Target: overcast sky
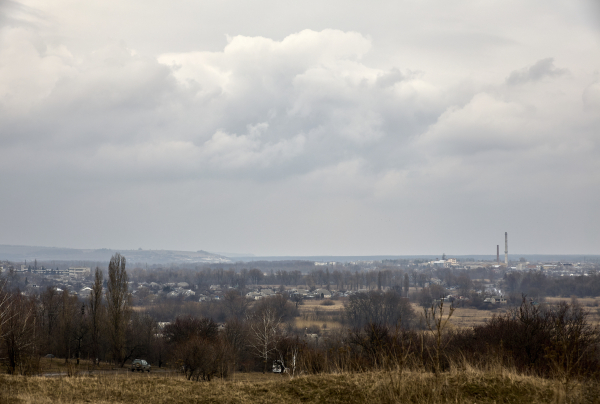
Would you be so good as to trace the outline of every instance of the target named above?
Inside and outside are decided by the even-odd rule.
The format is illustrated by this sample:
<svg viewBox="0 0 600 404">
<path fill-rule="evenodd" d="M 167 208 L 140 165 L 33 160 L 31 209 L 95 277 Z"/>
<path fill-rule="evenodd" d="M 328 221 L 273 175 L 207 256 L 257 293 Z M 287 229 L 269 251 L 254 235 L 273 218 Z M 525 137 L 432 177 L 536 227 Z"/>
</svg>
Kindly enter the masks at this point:
<svg viewBox="0 0 600 404">
<path fill-rule="evenodd" d="M 595 0 L 410 0 L 376 1 L 187 0 L 161 1 L 0 0 L 0 244 L 88 248 L 141 248 L 246 252 L 261 255 L 493 254 L 498 243 L 503 248 L 505 230 L 509 232 L 509 253 L 600 254 L 600 8 Z"/>
</svg>

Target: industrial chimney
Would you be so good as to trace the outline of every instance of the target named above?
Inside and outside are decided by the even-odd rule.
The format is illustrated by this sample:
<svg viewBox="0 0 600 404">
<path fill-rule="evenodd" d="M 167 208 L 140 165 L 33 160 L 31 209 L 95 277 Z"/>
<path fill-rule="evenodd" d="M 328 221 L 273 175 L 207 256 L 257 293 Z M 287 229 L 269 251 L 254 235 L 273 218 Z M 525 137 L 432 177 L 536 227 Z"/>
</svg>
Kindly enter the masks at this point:
<svg viewBox="0 0 600 404">
<path fill-rule="evenodd" d="M 505 232 L 505 263 L 508 269 L 508 239 L 507 232 Z"/>
<path fill-rule="evenodd" d="M 497 245 L 497 262 L 499 265 L 499 245 Z"/>
</svg>

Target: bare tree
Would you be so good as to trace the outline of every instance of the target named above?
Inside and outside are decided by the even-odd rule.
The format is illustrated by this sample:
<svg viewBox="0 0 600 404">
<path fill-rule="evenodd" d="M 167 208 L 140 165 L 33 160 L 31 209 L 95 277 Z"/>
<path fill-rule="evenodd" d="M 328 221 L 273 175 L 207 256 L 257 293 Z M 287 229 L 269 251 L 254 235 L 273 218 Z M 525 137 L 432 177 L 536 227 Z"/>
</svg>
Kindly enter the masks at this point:
<svg viewBox="0 0 600 404">
<path fill-rule="evenodd" d="M 544 315 L 547 322 L 552 322 L 550 345 L 546 349 L 546 357 L 551 361 L 555 376 L 562 384 L 566 395 L 569 396 L 572 380 L 588 371 L 584 363 L 586 358 L 595 357 L 599 339 L 599 333 L 600 329 L 589 324 L 587 320 L 588 314 L 577 301 L 573 299 L 572 303 L 561 302 L 555 307 L 548 309 Z"/>
<path fill-rule="evenodd" d="M 0 338 L 2 338 L 5 332 L 5 325 L 9 318 L 10 314 L 10 310 L 9 305 L 10 305 L 9 294 L 5 291 L 6 280 L 2 280 L 4 281 L 0 281 Z"/>
<path fill-rule="evenodd" d="M 246 323 L 236 318 L 230 318 L 225 324 L 223 336 L 224 341 L 228 344 L 232 353 L 234 364 L 233 369 L 236 369 L 239 360 L 244 350 L 247 346 L 248 334 L 248 328 Z"/>
<path fill-rule="evenodd" d="M 35 322 L 35 302 L 20 294 L 12 294 L 5 306 L 7 310 L 2 314 L 6 316 L 2 328 L 2 356 L 8 372 L 10 374 L 18 373 L 25 374 L 31 373 L 35 351 L 35 338 L 34 334 Z"/>
<path fill-rule="evenodd" d="M 455 308 L 451 303 L 447 312 L 448 313 L 444 313 L 444 301 L 442 298 L 439 303 L 433 302 L 430 308 L 424 308 L 424 315 L 425 323 L 427 328 L 434 338 L 434 345 L 435 357 L 431 357 L 434 361 L 434 369 L 436 376 L 439 376 L 441 368 L 441 359 L 445 346 L 443 339 L 444 335 L 444 331 L 449 321 L 455 310 Z"/>
<path fill-rule="evenodd" d="M 61 297 L 54 287 L 48 286 L 46 290 L 40 294 L 40 303 L 39 311 L 41 334 L 41 349 L 48 353 L 57 354 L 60 347 L 59 340 L 56 336 L 60 326 L 59 316 L 61 300 Z"/>
<path fill-rule="evenodd" d="M 94 284 L 89 298 L 89 313 L 91 340 L 91 352 L 94 364 L 98 365 L 100 338 L 101 322 L 103 318 L 104 307 L 102 305 L 102 288 L 103 278 L 102 273 L 98 267 L 96 267 Z"/>
<path fill-rule="evenodd" d="M 224 296 L 223 303 L 226 313 L 228 319 L 232 318 L 239 319 L 243 319 L 246 315 L 246 313 L 250 305 L 250 301 L 237 290 L 228 290 Z"/>
<path fill-rule="evenodd" d="M 282 320 L 276 316 L 275 309 L 267 308 L 254 318 L 250 325 L 250 330 L 251 338 L 249 344 L 250 348 L 263 360 L 264 364 L 263 373 L 266 372 L 269 356 L 276 350 L 276 345 L 279 338 L 279 326 Z"/>
<path fill-rule="evenodd" d="M 351 296 L 345 308 L 345 316 L 349 323 L 352 327 L 361 328 L 368 324 L 379 324 L 394 327 L 399 324 L 405 328 L 409 328 L 415 316 L 408 299 L 402 297 L 396 292 L 391 290 L 382 293 L 375 291 L 371 291 L 367 293 L 358 293 Z"/>
<path fill-rule="evenodd" d="M 60 340 L 61 350 L 65 357 L 65 363 L 68 363 L 71 356 L 71 352 L 72 342 L 75 337 L 75 316 L 77 312 L 78 304 L 77 297 L 69 295 L 69 291 L 66 288 L 61 295 L 59 314 L 59 329 L 60 331 L 58 336 Z"/>
<path fill-rule="evenodd" d="M 123 364 L 128 360 L 141 355 L 147 356 L 149 354 L 153 344 L 154 335 L 156 334 L 157 327 L 157 323 L 150 315 L 143 313 L 132 313 L 126 330 L 126 343 L 124 347 L 124 355 L 122 359 Z"/>
<path fill-rule="evenodd" d="M 89 314 L 86 310 L 85 304 L 81 304 L 79 312 L 75 314 L 74 318 L 75 322 L 74 331 L 74 340 L 76 344 L 75 351 L 76 349 L 76 364 L 79 365 L 82 351 L 82 344 L 87 340 L 89 333 L 90 328 L 89 326 L 89 322 L 87 318 Z"/>
<path fill-rule="evenodd" d="M 126 258 L 117 253 L 111 258 L 108 269 L 108 279 L 106 295 L 108 314 L 108 328 L 111 348 L 112 358 L 123 367 L 124 363 L 126 340 L 126 330 L 130 315 L 130 299 L 128 291 L 128 278 L 126 270 Z"/>
<path fill-rule="evenodd" d="M 258 269 L 254 268 L 249 271 L 248 274 L 250 277 L 254 285 L 257 285 L 262 280 L 264 276 L 262 271 Z"/>
</svg>

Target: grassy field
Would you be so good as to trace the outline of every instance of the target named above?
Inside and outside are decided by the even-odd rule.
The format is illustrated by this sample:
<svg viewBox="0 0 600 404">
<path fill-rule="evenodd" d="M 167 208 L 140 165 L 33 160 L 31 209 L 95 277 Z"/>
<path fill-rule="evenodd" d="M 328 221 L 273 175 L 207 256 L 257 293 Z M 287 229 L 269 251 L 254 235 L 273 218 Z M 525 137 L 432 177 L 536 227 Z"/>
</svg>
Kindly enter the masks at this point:
<svg viewBox="0 0 600 404">
<path fill-rule="evenodd" d="M 331 330 L 339 328 L 342 326 L 340 322 L 332 320 L 336 313 L 341 313 L 344 309 L 344 305 L 345 299 L 331 300 L 334 304 L 332 305 L 323 305 L 323 300 L 306 300 L 303 305 L 299 306 L 300 315 L 295 321 L 294 325 L 301 329 L 313 326 L 319 327 L 324 330 Z M 499 315 L 507 310 L 507 306 L 503 305 L 491 310 L 481 310 L 473 308 L 457 306 L 450 321 L 451 326 L 457 328 L 466 328 L 484 324 L 486 320 L 491 318 L 494 314 Z M 577 300 L 589 313 L 589 321 L 595 325 L 600 324 L 600 298 L 581 298 Z M 544 303 L 551 304 L 557 304 L 562 301 L 569 303 L 571 298 L 547 297 Z M 423 312 L 423 308 L 416 303 L 412 303 L 413 309 L 417 316 L 421 316 Z"/>
<path fill-rule="evenodd" d="M 462 369 L 442 374 L 437 379 L 432 373 L 387 371 L 347 374 L 310 375 L 293 378 L 271 374 L 238 373 L 229 380 L 217 380 L 210 382 L 193 382 L 172 374 L 136 374 L 128 373 L 97 376 L 65 377 L 44 377 L 0 376 L 0 403 L 189 403 L 383 403 L 561 403 L 572 402 L 576 403 L 599 402 L 600 390 L 597 384 L 582 385 L 576 383 L 567 396 L 561 385 L 549 380 L 495 370 L 481 371 L 470 369 Z"/>
<path fill-rule="evenodd" d="M 466 328 L 484 324 L 486 320 L 491 318 L 495 314 L 499 314 L 503 313 L 506 309 L 501 308 L 493 310 L 480 310 L 472 308 L 463 308 L 459 307 L 455 309 L 450 321 L 453 327 L 460 328 Z"/>
<path fill-rule="evenodd" d="M 92 362 L 82 358 L 79 365 L 76 364 L 76 360 L 72 359 L 67 364 L 64 358 L 53 358 L 53 359 L 42 357 L 44 358 L 40 358 L 39 368 L 40 372 L 45 374 L 50 373 L 62 373 L 71 371 L 80 372 L 85 372 L 92 369 L 101 371 L 112 370 L 114 366 L 105 362 L 101 362 L 99 366 L 93 366 Z"/>
<path fill-rule="evenodd" d="M 340 299 L 336 300 L 327 300 L 306 300 L 299 307 L 300 316 L 295 319 L 294 326 L 300 329 L 316 326 L 325 331 L 339 328 L 343 325 L 338 321 L 339 315 L 344 309 L 344 300 Z M 330 302 L 327 304 L 323 304 L 323 302 Z"/>
<path fill-rule="evenodd" d="M 340 299 L 338 300 L 332 300 L 333 305 L 323 305 L 323 300 L 311 300 L 305 301 L 303 305 L 299 306 L 300 315 L 296 320 L 294 325 L 300 329 L 313 326 L 326 330 L 336 329 L 342 327 L 341 323 L 330 319 L 334 313 L 341 313 L 344 309 L 344 300 Z M 453 327 L 460 328 L 471 327 L 475 325 L 481 325 L 494 314 L 499 314 L 505 311 L 505 307 L 501 307 L 493 310 L 481 310 L 470 308 L 457 307 L 451 319 L 451 323 Z M 413 310 L 417 316 L 423 315 L 423 308 L 417 304 L 412 303 Z M 325 328 L 322 327 L 325 323 Z"/>
</svg>

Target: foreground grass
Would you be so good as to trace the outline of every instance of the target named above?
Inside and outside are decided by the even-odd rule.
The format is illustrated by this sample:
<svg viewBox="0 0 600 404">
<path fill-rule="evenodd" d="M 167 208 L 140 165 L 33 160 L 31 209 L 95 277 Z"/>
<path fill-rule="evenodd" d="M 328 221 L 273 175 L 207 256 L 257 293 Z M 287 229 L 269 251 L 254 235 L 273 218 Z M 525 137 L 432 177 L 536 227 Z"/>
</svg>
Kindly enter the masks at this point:
<svg viewBox="0 0 600 404">
<path fill-rule="evenodd" d="M 432 374 L 416 372 L 378 372 L 300 376 L 290 380 L 287 376 L 239 374 L 232 380 L 207 382 L 190 382 L 179 376 L 167 375 L 135 375 L 119 374 L 62 378 L 0 376 L 0 403 L 227 403 L 382 403 L 566 403 L 591 403 L 600 402 L 600 389 L 597 384 L 575 385 L 567 397 L 559 384 L 549 380 L 507 373 L 483 372 L 471 370 L 463 370 L 444 374 L 437 378 Z"/>
</svg>

